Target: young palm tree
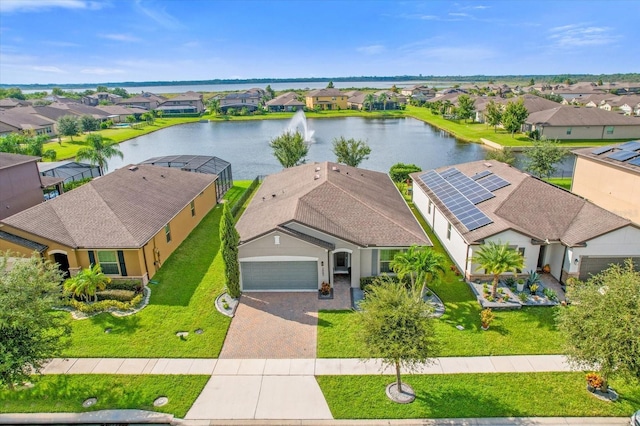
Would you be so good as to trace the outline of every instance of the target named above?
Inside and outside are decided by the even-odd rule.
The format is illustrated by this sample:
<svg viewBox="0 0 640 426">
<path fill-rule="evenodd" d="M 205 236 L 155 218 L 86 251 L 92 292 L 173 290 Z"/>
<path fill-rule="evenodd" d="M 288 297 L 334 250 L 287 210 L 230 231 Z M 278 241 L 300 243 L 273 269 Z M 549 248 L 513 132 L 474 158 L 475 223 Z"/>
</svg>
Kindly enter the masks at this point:
<svg viewBox="0 0 640 426">
<path fill-rule="evenodd" d="M 80 296 L 88 301 L 88 299 L 93 296 L 97 302 L 96 292 L 100 290 L 104 290 L 111 279 L 103 273 L 99 264 L 97 264 L 89 268 L 81 270 L 77 275 L 65 281 L 64 288 L 68 293 L 71 293 L 76 296 Z"/>
<path fill-rule="evenodd" d="M 496 297 L 498 283 L 500 275 L 510 271 L 515 272 L 519 269 L 523 269 L 524 265 L 524 259 L 520 253 L 513 249 L 509 248 L 508 243 L 503 244 L 490 241 L 481 247 L 472 258 L 472 262 L 479 265 L 478 270 L 484 269 L 489 273 L 493 275 L 492 292 L 492 296 Z"/>
<path fill-rule="evenodd" d="M 90 163 L 99 167 L 102 176 L 107 169 L 107 163 L 108 159 L 117 156 L 123 159 L 123 154 L 117 146 L 116 142 L 108 141 L 104 141 L 100 134 L 93 133 L 86 137 L 87 147 L 81 149 L 77 152 L 76 159 L 77 161 L 88 160 Z"/>
<path fill-rule="evenodd" d="M 395 255 L 390 265 L 393 270 L 401 280 L 408 275 L 411 281 L 411 287 L 415 289 L 418 283 L 421 287 L 420 291 L 418 294 L 419 299 L 423 296 L 427 283 L 432 280 L 441 273 L 444 273 L 444 256 L 429 247 L 410 246 L 405 252 Z"/>
<path fill-rule="evenodd" d="M 364 99 L 364 105 L 367 105 L 369 109 L 370 113 L 372 109 L 375 102 L 375 95 L 371 93 L 370 93 L 366 95 Z"/>
</svg>

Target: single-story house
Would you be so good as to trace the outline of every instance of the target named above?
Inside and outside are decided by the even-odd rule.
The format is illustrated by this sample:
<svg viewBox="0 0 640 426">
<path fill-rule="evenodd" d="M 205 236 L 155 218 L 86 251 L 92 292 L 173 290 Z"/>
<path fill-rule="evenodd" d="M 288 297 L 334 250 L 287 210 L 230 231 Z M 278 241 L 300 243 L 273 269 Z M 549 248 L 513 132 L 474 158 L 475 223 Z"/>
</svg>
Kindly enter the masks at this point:
<svg viewBox="0 0 640 426">
<path fill-rule="evenodd" d="M 107 118 L 115 123 L 122 123 L 126 122 L 127 117 L 132 115 L 136 117 L 139 117 L 148 111 L 140 107 L 132 107 L 120 105 L 98 105 L 96 108 L 108 114 Z"/>
<path fill-rule="evenodd" d="M 278 112 L 283 111 L 292 112 L 304 109 L 305 105 L 306 104 L 298 100 L 298 95 L 294 92 L 286 92 L 266 102 L 266 106 L 270 112 Z"/>
<path fill-rule="evenodd" d="M 8 110 L 0 110 L 0 123 L 2 123 L 2 134 L 18 132 L 34 132 L 38 135 L 54 136 L 56 134 L 55 125 L 55 121 L 38 115 L 32 114 L 33 107 L 16 107 Z"/>
<path fill-rule="evenodd" d="M 523 103 L 529 114 L 536 112 L 550 109 L 559 106 L 559 103 L 531 94 L 523 95 L 511 98 L 504 98 L 495 96 L 476 98 L 475 103 L 476 112 L 475 113 L 475 122 L 485 123 L 485 115 L 487 106 L 492 100 L 504 109 L 508 102 L 516 102 L 522 98 Z"/>
<path fill-rule="evenodd" d="M 596 148 L 585 148 L 572 151 L 576 156 L 571 191 L 587 199 L 604 208 L 630 220 L 640 226 L 640 140 Z"/>
<path fill-rule="evenodd" d="M 483 243 L 491 241 L 509 244 L 524 256 L 525 266 L 522 273 L 550 266 L 551 275 L 563 283 L 569 276 L 584 279 L 604 269 L 611 263 L 618 263 L 629 257 L 640 262 L 640 227 L 629 220 L 610 212 L 575 194 L 545 182 L 503 163 L 482 160 L 412 174 L 414 203 L 436 234 L 459 269 L 467 279 L 486 278 L 486 271 L 479 271 L 479 266 L 471 260 Z"/>
<path fill-rule="evenodd" d="M 366 101 L 368 94 L 366 93 L 358 92 L 352 96 L 348 97 L 347 104 L 350 109 L 359 110 L 365 110 L 369 109 L 376 110 L 394 110 L 399 109 L 402 105 L 406 105 L 407 99 L 404 95 L 400 95 L 388 90 L 373 92 L 374 100 L 370 106 Z M 384 94 L 384 100 L 381 98 Z"/>
<path fill-rule="evenodd" d="M 640 118 L 627 116 L 607 111 L 597 108 L 583 108 L 571 106 L 557 106 L 559 107 L 532 113 L 527 118 L 523 127 L 525 131 L 538 130 L 540 138 L 566 140 L 577 139 L 581 140 L 626 139 L 640 138 Z"/>
<path fill-rule="evenodd" d="M 286 169 L 266 178 L 236 225 L 240 236 L 239 255 L 242 291 L 317 291 L 324 281 L 333 285 L 335 273 L 349 276 L 351 287 L 359 287 L 360 277 L 373 276 L 390 271 L 389 264 L 395 254 L 413 245 L 428 246 L 432 245 L 396 187 L 387 174 L 329 162 L 311 163 Z"/>
<path fill-rule="evenodd" d="M 8 217 L 0 221 L 0 251 L 9 250 L 28 256 L 37 248 L 44 258 L 57 262 L 61 270 L 71 275 L 93 264 L 100 264 L 104 273 L 113 278 L 136 278 L 145 283 L 155 274 L 162 264 L 216 204 L 215 176 L 147 165 L 130 165 L 114 171 L 55 198 Z"/>
</svg>

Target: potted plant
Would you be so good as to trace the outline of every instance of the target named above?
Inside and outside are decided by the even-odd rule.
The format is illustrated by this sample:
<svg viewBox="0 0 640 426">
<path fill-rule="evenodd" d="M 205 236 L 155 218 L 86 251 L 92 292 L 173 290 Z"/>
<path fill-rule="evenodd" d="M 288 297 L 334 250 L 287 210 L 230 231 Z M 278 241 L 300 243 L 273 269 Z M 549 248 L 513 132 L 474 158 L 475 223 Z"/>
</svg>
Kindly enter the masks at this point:
<svg viewBox="0 0 640 426">
<path fill-rule="evenodd" d="M 486 308 L 481 311 L 480 315 L 481 321 L 481 328 L 484 330 L 488 330 L 489 327 L 491 323 L 495 319 L 495 315 L 490 308 Z"/>
<path fill-rule="evenodd" d="M 521 278 L 517 280 L 516 284 L 516 288 L 518 292 L 523 292 L 524 288 L 525 280 Z"/>
<path fill-rule="evenodd" d="M 329 283 L 325 282 L 324 281 L 321 285 L 320 292 L 322 296 L 329 296 L 331 292 L 331 287 Z"/>
<path fill-rule="evenodd" d="M 530 294 L 532 295 L 536 295 L 537 290 L 539 289 L 539 285 L 537 284 L 533 284 L 529 286 Z"/>
<path fill-rule="evenodd" d="M 550 266 L 549 264 L 545 264 L 542 269 L 542 272 L 545 273 L 550 273 Z"/>
<path fill-rule="evenodd" d="M 526 287 L 530 289 L 532 285 L 539 285 L 541 281 L 540 279 L 540 275 L 536 272 L 532 270 L 530 270 L 526 280 Z"/>
</svg>

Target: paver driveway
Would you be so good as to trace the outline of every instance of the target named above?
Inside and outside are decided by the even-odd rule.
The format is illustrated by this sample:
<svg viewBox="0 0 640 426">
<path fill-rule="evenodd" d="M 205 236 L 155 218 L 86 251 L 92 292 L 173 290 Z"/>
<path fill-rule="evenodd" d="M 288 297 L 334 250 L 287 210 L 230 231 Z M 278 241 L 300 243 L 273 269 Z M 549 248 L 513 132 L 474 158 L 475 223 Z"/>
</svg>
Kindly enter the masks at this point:
<svg viewBox="0 0 640 426">
<path fill-rule="evenodd" d="M 280 293 L 254 292 L 243 294 L 227 334 L 221 353 L 219 358 L 256 358 L 260 359 L 289 358 L 316 358 L 317 320 L 318 297 L 316 292 L 296 293 Z"/>
</svg>

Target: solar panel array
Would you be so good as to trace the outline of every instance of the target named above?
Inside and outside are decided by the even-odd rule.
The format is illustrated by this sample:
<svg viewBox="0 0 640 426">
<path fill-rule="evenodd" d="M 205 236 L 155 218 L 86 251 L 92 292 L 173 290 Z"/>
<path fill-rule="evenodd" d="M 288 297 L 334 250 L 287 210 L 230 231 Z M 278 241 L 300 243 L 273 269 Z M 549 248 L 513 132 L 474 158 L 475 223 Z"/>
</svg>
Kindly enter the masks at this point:
<svg viewBox="0 0 640 426">
<path fill-rule="evenodd" d="M 451 168 L 439 173 L 439 174 L 445 179 L 453 175 L 461 173 L 457 168 Z"/>
<path fill-rule="evenodd" d="M 452 174 L 445 178 L 452 186 L 460 192 L 470 201 L 475 205 L 481 202 L 485 201 L 494 197 L 494 195 L 469 177 L 459 172 L 458 173 Z"/>
<path fill-rule="evenodd" d="M 470 178 L 473 180 L 477 180 L 484 177 L 489 175 L 493 173 L 492 172 L 488 170 L 484 170 L 484 171 L 477 173 Z"/>
<path fill-rule="evenodd" d="M 608 158 L 623 162 L 630 159 L 635 157 L 640 156 L 639 152 L 632 151 L 628 151 L 623 149 L 621 150 L 616 151 L 613 153 L 608 155 L 607 158 Z"/>
<path fill-rule="evenodd" d="M 640 150 L 640 141 L 630 141 L 617 146 L 618 148 L 630 151 L 635 151 Z"/>
<path fill-rule="evenodd" d="M 470 231 L 474 230 L 493 222 L 466 197 L 448 181 L 436 171 L 432 170 L 419 176 L 423 181 L 433 192 L 436 196 L 459 221 Z"/>
<path fill-rule="evenodd" d="M 632 160 L 628 161 L 628 163 L 633 165 L 640 166 L 640 157 L 636 158 Z"/>
<path fill-rule="evenodd" d="M 492 192 L 507 186 L 511 183 L 494 174 L 491 174 L 479 180 L 478 183 L 488 190 Z"/>
<path fill-rule="evenodd" d="M 604 147 L 598 148 L 592 151 L 591 153 L 595 155 L 600 155 L 613 149 L 613 147 L 609 146 Z"/>
</svg>

